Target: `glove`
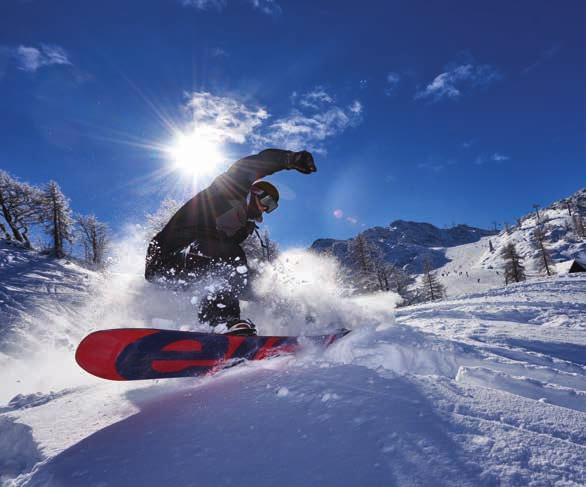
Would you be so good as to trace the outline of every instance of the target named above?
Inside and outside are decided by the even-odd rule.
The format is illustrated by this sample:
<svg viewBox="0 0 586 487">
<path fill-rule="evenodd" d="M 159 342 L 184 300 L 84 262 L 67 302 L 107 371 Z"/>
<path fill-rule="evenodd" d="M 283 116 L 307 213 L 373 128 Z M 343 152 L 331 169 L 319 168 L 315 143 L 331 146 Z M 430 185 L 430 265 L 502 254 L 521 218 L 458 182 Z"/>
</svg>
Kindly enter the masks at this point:
<svg viewBox="0 0 586 487">
<path fill-rule="evenodd" d="M 300 172 L 304 174 L 309 174 L 317 171 L 314 161 L 313 157 L 310 152 L 306 151 L 302 151 L 298 152 L 292 152 L 289 157 L 288 166 L 289 169 L 295 169 Z"/>
</svg>

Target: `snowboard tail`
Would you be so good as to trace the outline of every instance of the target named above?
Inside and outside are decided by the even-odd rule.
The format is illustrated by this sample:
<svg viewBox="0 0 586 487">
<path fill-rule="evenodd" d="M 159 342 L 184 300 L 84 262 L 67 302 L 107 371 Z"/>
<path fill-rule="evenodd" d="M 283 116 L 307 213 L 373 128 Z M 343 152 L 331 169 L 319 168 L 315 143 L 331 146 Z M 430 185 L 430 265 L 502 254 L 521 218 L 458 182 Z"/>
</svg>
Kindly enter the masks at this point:
<svg viewBox="0 0 586 487">
<path fill-rule="evenodd" d="M 332 334 L 307 337 L 251 336 L 235 336 L 205 333 L 154 329 L 125 328 L 99 331 L 92 333 L 83 339 L 77 349 L 75 357 L 78 364 L 86 371 L 101 378 L 120 381 L 194 376 L 205 375 L 226 366 L 234 359 L 261 360 L 275 355 L 294 352 L 300 348 L 304 341 L 326 347 L 347 333 L 346 329 Z"/>
</svg>

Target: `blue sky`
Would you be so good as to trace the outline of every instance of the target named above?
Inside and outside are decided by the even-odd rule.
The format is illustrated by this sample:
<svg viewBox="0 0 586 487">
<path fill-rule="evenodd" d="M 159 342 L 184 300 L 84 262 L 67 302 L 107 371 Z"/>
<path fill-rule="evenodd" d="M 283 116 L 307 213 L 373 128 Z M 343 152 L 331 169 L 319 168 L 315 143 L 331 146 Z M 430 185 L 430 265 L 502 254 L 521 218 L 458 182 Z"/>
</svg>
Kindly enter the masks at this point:
<svg viewBox="0 0 586 487">
<path fill-rule="evenodd" d="M 200 187 L 231 161 L 267 146 L 314 150 L 319 173 L 307 176 L 292 172 L 279 173 L 271 179 L 282 188 L 283 201 L 279 210 L 266 219 L 273 237 L 283 245 L 308 244 L 318 237 L 347 238 L 372 225 L 386 225 L 396 219 L 427 221 L 440 226 L 462 223 L 484 227 L 509 221 L 529 211 L 533 203 L 547 204 L 577 190 L 586 183 L 586 79 L 585 36 L 586 4 L 581 1 L 550 2 L 388 1 L 194 0 L 89 1 L 4 0 L 0 8 L 0 168 L 34 184 L 56 179 L 78 212 L 93 212 L 119 232 L 125 222 L 138 222 L 166 196 L 185 198 L 192 190 L 192 177 L 175 167 L 171 156 L 178 131 L 188 135 L 196 128 L 221 148 L 224 163 L 212 168 L 199 157 L 194 159 Z"/>
</svg>

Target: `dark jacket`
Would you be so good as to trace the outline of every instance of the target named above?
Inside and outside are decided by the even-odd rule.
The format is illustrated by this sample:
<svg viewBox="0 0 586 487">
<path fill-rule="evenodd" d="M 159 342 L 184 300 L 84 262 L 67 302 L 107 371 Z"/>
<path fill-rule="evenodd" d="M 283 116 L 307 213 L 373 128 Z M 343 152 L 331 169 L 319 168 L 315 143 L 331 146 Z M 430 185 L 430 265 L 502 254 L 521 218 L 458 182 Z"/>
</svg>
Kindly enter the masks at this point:
<svg viewBox="0 0 586 487">
<path fill-rule="evenodd" d="M 293 152 L 276 149 L 267 149 L 258 154 L 249 156 L 235 162 L 227 171 L 216 178 L 209 187 L 197 194 L 178 210 L 163 229 L 152 239 L 147 255 L 146 277 L 150 278 L 153 272 L 164 266 L 166 258 L 199 239 L 230 240 L 240 244 L 255 228 L 249 224 L 247 197 L 254 181 L 281 170 L 290 168 L 290 163 Z"/>
</svg>

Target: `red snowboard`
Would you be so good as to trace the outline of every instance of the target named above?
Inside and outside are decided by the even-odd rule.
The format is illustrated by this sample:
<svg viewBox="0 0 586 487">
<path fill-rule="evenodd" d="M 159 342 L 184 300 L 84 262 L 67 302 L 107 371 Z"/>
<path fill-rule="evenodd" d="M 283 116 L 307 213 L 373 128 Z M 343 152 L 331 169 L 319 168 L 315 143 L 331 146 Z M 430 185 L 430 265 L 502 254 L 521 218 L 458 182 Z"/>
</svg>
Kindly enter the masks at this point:
<svg viewBox="0 0 586 487">
<path fill-rule="evenodd" d="M 341 330 L 329 335 L 302 337 L 255 336 L 248 337 L 192 332 L 152 329 L 126 328 L 99 331 L 92 333 L 83 339 L 76 351 L 76 361 L 86 371 L 101 378 L 119 381 L 181 377 L 203 375 L 228 365 L 228 361 L 236 359 L 259 360 L 279 354 L 296 352 L 305 342 L 326 347 L 349 332 L 348 330 Z"/>
</svg>

